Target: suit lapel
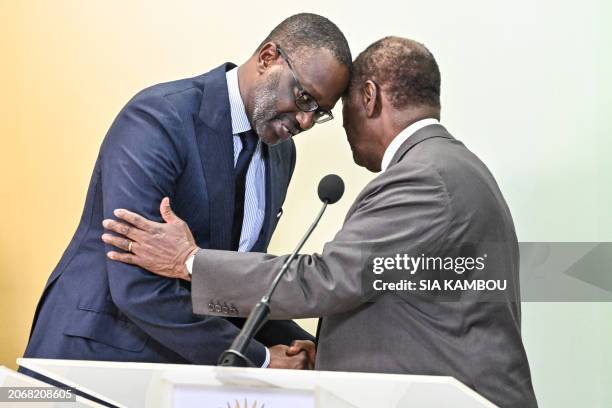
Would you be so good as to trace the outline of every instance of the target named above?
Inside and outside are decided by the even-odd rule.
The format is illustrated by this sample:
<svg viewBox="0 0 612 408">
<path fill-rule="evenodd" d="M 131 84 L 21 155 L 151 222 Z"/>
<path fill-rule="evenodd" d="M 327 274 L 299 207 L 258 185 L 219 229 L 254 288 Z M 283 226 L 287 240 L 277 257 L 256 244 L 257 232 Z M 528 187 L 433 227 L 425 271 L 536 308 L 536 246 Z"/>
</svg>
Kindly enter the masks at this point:
<svg viewBox="0 0 612 408">
<path fill-rule="evenodd" d="M 213 70 L 204 76 L 202 101 L 198 117 L 198 125 L 196 131 L 198 147 L 200 153 L 208 197 L 210 228 L 210 249 L 230 249 L 231 243 L 231 234 L 234 212 L 234 207 L 233 146 L 230 106 L 225 73 L 235 65 L 227 63 Z"/>
<path fill-rule="evenodd" d="M 251 251 L 256 252 L 264 252 L 271 238 L 274 227 L 278 220 L 277 212 L 279 209 L 282 198 L 285 191 L 283 190 L 287 184 L 287 173 L 283 171 L 282 150 L 275 146 L 269 146 L 262 144 L 262 155 L 265 165 L 265 213 L 263 222 L 259 237 Z"/>
<path fill-rule="evenodd" d="M 264 247 L 270 241 L 273 224 L 276 220 L 276 214 L 275 212 L 278 207 L 281 192 L 280 189 L 283 184 L 279 179 L 280 175 L 278 149 L 274 146 L 265 146 L 266 154 L 265 153 L 266 162 L 266 204 L 264 224 L 265 228 L 265 232 Z"/>
</svg>

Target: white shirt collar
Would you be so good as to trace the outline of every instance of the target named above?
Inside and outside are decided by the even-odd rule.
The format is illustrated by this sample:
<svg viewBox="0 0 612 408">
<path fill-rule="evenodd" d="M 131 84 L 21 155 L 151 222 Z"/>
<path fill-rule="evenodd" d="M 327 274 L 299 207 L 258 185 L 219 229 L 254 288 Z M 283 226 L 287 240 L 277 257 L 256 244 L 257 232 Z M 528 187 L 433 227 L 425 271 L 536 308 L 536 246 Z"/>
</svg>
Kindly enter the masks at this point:
<svg viewBox="0 0 612 408">
<path fill-rule="evenodd" d="M 438 124 L 440 122 L 434 118 L 426 118 L 418 121 L 410 125 L 400 132 L 391 142 L 385 151 L 382 161 L 381 167 L 381 171 L 385 171 L 388 167 L 391 161 L 395 155 L 402 144 L 411 136 L 419 130 L 427 126 L 434 124 Z"/>
<path fill-rule="evenodd" d="M 231 112 L 232 132 L 235 135 L 252 129 L 248 119 L 243 101 L 240 94 L 238 78 L 238 68 L 236 67 L 226 72 L 226 76 L 228 91 Z"/>
</svg>

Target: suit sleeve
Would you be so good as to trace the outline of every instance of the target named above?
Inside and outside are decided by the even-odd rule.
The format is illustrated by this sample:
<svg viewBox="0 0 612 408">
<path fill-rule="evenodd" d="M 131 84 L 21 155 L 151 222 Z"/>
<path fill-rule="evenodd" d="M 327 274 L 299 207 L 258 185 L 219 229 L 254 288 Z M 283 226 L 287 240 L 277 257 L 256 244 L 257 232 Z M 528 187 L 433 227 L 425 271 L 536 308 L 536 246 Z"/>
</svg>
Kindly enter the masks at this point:
<svg viewBox="0 0 612 408">
<path fill-rule="evenodd" d="M 425 246 L 431 251 L 440 246 L 449 226 L 449 197 L 444 185 L 436 171 L 424 164 L 415 163 L 410 166 L 392 166 L 379 180 L 374 181 L 361 194 L 343 225 L 332 241 L 325 244 L 322 254 L 300 255 L 293 261 L 277 288 L 271 303 L 271 318 L 279 319 L 327 316 L 353 309 L 368 300 L 369 289 L 362 287 L 364 273 L 369 273 L 366 267 L 372 256 L 416 252 Z M 195 313 L 209 313 L 207 304 L 218 301 L 233 303 L 241 316 L 248 313 L 288 257 L 253 253 L 234 253 L 226 251 L 202 250 L 196 255 L 192 281 L 192 294 Z"/>
<path fill-rule="evenodd" d="M 101 149 L 101 159 L 103 206 L 104 218 L 113 218 L 113 209 L 125 208 L 152 220 L 161 221 L 158 205 L 164 196 L 174 197 L 175 186 L 184 166 L 183 160 L 186 156 L 181 138 L 184 134 L 181 121 L 176 111 L 165 98 L 156 96 L 143 97 L 138 95 L 121 112 L 111 127 Z M 189 362 L 200 364 L 214 364 L 238 333 L 238 328 L 225 318 L 197 316 L 193 314 L 189 289 L 181 285 L 178 280 L 159 277 L 135 266 L 106 259 L 111 297 L 117 306 L 131 321 L 159 343 L 175 352 Z M 255 364 L 262 365 L 266 356 L 265 346 L 254 340 L 247 351 L 247 355 Z"/>
</svg>

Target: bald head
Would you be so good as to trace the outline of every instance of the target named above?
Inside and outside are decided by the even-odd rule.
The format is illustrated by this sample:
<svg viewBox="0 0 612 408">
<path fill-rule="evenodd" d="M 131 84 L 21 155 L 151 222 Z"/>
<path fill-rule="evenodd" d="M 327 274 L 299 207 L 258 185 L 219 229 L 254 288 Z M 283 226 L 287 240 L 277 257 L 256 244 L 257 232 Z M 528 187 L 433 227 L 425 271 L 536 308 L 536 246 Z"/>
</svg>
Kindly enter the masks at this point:
<svg viewBox="0 0 612 408">
<path fill-rule="evenodd" d="M 388 100 L 395 109 L 402 110 L 408 109 L 418 106 L 426 106 L 440 109 L 440 74 L 438 66 L 433 56 L 425 46 L 413 40 L 390 36 L 377 41 L 372 44 L 361 53 L 354 62 L 352 82 L 357 85 L 367 80 L 371 80 L 378 84 Z"/>
</svg>

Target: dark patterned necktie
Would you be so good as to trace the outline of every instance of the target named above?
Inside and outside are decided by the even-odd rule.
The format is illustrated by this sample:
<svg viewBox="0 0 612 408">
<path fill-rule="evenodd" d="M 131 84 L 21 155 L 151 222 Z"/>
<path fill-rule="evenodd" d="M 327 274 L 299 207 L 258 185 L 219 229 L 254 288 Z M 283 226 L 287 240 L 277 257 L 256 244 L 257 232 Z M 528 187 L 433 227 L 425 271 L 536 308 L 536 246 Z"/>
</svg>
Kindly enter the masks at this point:
<svg viewBox="0 0 612 408">
<path fill-rule="evenodd" d="M 246 182 L 246 178 L 250 162 L 251 162 L 256 145 L 259 138 L 253 130 L 250 130 L 239 134 L 242 142 L 242 149 L 239 154 L 234 170 L 235 180 L 235 202 L 234 219 L 232 229 L 232 249 L 238 250 L 243 223 Z"/>
</svg>

